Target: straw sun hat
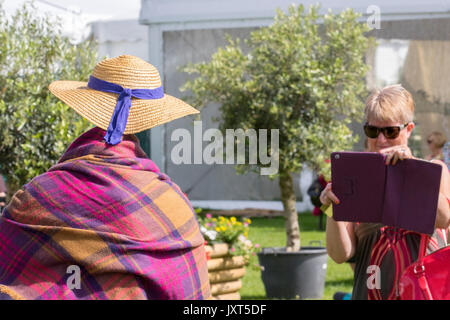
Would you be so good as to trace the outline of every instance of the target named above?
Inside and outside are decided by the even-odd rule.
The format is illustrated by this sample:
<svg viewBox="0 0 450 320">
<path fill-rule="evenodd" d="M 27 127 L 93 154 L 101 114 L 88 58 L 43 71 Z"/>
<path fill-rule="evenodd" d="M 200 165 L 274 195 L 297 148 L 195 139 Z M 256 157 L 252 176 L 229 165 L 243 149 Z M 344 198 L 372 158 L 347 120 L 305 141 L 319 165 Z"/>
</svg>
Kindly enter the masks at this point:
<svg viewBox="0 0 450 320">
<path fill-rule="evenodd" d="M 164 93 L 159 73 L 154 66 L 139 58 L 128 55 L 123 55 L 118 57 L 103 60 L 95 66 L 91 77 L 105 81 L 129 89 L 152 89 L 143 91 L 156 91 L 160 93 L 151 98 L 135 98 L 132 94 L 128 117 L 124 121 L 125 128 L 122 134 L 133 134 L 168 122 L 187 115 L 199 113 L 200 112 L 181 100 Z M 56 81 L 50 84 L 49 89 L 53 94 L 72 108 L 79 114 L 100 128 L 107 130 L 110 125 L 119 97 L 118 93 L 106 92 L 92 89 L 91 78 L 89 83 L 76 81 Z"/>
</svg>

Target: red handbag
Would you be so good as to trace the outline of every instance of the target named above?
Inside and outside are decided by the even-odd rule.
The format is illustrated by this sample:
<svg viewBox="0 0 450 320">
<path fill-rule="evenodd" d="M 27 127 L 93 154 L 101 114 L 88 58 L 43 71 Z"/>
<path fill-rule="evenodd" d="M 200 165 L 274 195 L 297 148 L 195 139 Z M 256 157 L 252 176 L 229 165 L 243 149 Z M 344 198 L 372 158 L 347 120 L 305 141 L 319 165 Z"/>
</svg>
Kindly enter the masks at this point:
<svg viewBox="0 0 450 320">
<path fill-rule="evenodd" d="M 422 234 L 418 260 L 412 264 L 403 272 L 399 282 L 399 294 L 401 300 L 450 300 L 450 245 L 440 249 L 426 256 L 426 250 L 429 236 Z"/>
</svg>

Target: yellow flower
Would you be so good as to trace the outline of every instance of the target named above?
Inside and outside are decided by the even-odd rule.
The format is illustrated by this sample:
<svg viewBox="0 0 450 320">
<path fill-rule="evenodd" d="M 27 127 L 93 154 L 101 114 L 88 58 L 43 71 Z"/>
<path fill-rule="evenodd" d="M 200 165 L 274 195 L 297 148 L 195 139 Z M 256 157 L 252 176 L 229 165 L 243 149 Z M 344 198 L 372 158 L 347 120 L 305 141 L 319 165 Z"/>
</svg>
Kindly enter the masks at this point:
<svg viewBox="0 0 450 320">
<path fill-rule="evenodd" d="M 224 226 L 223 225 L 220 229 L 223 231 L 226 231 L 226 227 Z"/>
<path fill-rule="evenodd" d="M 220 216 L 219 219 L 221 221 L 225 221 L 225 218 L 222 216 Z"/>
<path fill-rule="evenodd" d="M 247 239 L 248 237 L 248 232 L 245 232 L 244 235 Z"/>
<path fill-rule="evenodd" d="M 235 217 L 231 217 L 230 220 L 232 224 L 236 223 L 236 218 Z"/>
<path fill-rule="evenodd" d="M 217 222 L 217 219 L 216 218 L 212 218 L 213 223 L 214 222 Z"/>
<path fill-rule="evenodd" d="M 216 232 L 220 232 L 220 228 L 218 227 L 215 228 Z"/>
<path fill-rule="evenodd" d="M 243 223 L 238 221 L 236 224 L 239 226 L 243 225 L 241 224 Z"/>
</svg>

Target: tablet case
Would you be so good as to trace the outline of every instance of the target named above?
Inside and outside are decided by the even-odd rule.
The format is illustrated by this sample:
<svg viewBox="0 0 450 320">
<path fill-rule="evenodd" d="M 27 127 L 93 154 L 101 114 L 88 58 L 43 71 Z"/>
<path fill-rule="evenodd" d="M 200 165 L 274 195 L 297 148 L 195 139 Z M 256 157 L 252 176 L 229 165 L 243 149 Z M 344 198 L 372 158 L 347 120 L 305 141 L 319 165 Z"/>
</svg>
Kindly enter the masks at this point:
<svg viewBox="0 0 450 320">
<path fill-rule="evenodd" d="M 337 205 L 333 204 L 333 218 L 337 221 L 343 221 L 377 223 L 381 223 L 388 226 L 397 227 L 417 232 L 431 235 L 434 231 L 442 166 L 424 160 L 410 159 L 400 160 L 394 165 L 385 165 L 385 156 L 379 153 L 359 152 L 333 152 L 331 156 L 332 190 L 341 202 Z"/>
</svg>

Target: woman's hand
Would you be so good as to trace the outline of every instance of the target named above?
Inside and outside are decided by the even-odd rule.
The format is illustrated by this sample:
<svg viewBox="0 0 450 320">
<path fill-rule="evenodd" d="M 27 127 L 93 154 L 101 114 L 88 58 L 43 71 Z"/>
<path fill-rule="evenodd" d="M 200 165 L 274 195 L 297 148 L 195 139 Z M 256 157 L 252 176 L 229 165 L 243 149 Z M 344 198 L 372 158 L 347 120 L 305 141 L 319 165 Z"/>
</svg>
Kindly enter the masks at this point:
<svg viewBox="0 0 450 320">
<path fill-rule="evenodd" d="M 336 196 L 332 191 L 331 188 L 332 184 L 330 183 L 328 183 L 325 188 L 322 192 L 320 196 L 320 200 L 323 205 L 330 205 L 332 202 L 336 204 L 339 204 L 340 202 L 338 198 Z"/>
<path fill-rule="evenodd" d="M 412 153 L 410 149 L 407 145 L 397 145 L 399 146 L 388 147 L 390 148 L 385 148 L 380 150 L 379 153 L 386 155 L 386 165 L 388 165 L 392 160 L 392 165 L 396 164 L 398 160 L 410 159 L 413 158 Z"/>
</svg>

